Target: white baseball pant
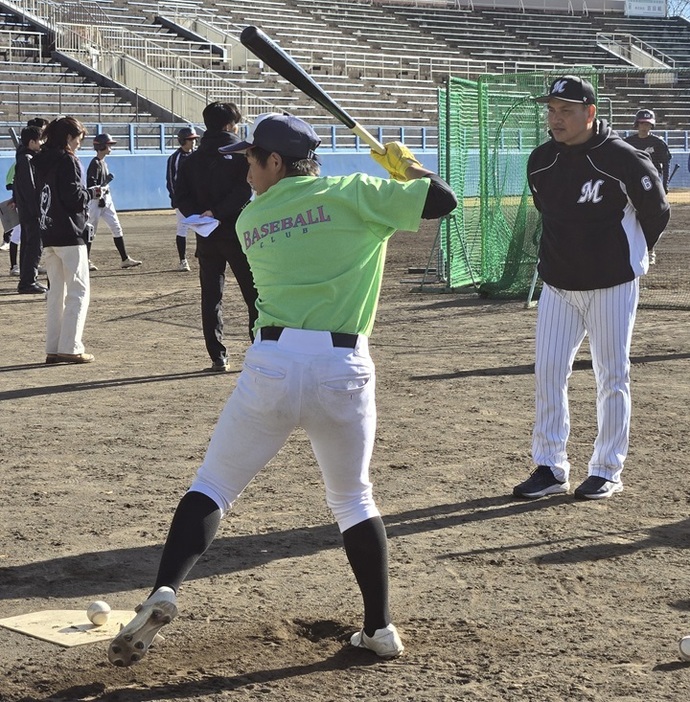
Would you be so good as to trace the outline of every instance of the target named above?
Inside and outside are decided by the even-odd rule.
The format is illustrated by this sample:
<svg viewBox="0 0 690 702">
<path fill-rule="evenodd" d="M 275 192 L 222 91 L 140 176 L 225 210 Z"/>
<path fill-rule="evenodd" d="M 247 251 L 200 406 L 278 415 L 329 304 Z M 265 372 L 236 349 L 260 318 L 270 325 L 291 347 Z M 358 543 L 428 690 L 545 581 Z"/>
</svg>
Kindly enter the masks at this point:
<svg viewBox="0 0 690 702">
<path fill-rule="evenodd" d="M 597 390 L 597 433 L 587 475 L 595 475 L 610 481 L 619 481 L 628 449 L 631 411 L 630 378 L 630 348 L 639 295 L 639 278 L 632 281 L 614 287 L 587 291 L 570 291 L 558 289 L 545 284 L 539 300 L 536 336 L 536 414 L 533 434 L 532 453 L 535 464 L 549 466 L 558 480 L 568 480 L 570 468 L 566 448 L 570 430 L 570 419 L 568 399 L 568 384 L 576 354 L 584 339 L 588 335 Z"/>
<path fill-rule="evenodd" d="M 98 207 L 99 199 L 94 199 L 89 202 L 89 209 L 88 220 L 94 227 L 95 234 L 101 217 L 105 221 L 112 234 L 113 238 L 119 238 L 123 237 L 123 230 L 121 225 L 110 194 L 105 195 L 105 207 Z"/>
<path fill-rule="evenodd" d="M 285 329 L 277 341 L 262 341 L 260 332 L 248 351 L 236 387 L 222 411 L 205 456 L 190 489 L 205 494 L 216 502 L 224 514 L 256 475 L 278 452 L 296 427 L 303 427 L 309 438 L 325 483 L 327 503 L 334 515 L 342 532 L 359 523 L 380 514 L 374 502 L 369 471 L 376 427 L 375 388 L 375 368 L 369 355 L 367 337 L 360 335 L 355 349 L 333 347 L 330 332 L 290 329 Z"/>
<path fill-rule="evenodd" d="M 185 219 L 184 215 L 178 210 L 180 209 L 175 209 L 176 216 L 177 220 L 176 236 L 186 238 L 189 233 L 194 233 L 194 230 L 189 227 L 183 220 Z"/>
</svg>

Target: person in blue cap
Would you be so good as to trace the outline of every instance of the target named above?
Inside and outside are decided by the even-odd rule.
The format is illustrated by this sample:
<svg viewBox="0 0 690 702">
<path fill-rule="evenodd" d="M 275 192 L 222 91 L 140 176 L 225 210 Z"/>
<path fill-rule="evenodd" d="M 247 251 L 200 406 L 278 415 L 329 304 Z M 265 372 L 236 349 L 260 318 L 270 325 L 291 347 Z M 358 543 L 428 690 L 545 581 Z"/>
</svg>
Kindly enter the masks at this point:
<svg viewBox="0 0 690 702">
<path fill-rule="evenodd" d="M 175 512 L 152 592 L 109 646 L 109 660 L 117 666 L 129 666 L 143 657 L 158 630 L 177 615 L 177 594 L 190 569 L 211 544 L 221 521 L 248 484 L 278 452 L 295 428 L 302 427 L 309 438 L 325 484 L 326 500 L 341 532 L 344 549 L 364 602 L 363 626 L 350 637 L 350 643 L 386 659 L 398 657 L 405 649 L 389 613 L 387 535 L 374 498 L 369 469 L 376 429 L 375 368 L 367 345 L 374 326 L 388 239 L 399 229 L 416 232 L 422 219 L 435 219 L 451 212 L 458 203 L 453 192 L 444 181 L 421 165 L 404 145 L 394 142 L 386 145 L 385 154 L 371 154 L 389 173 L 391 180 L 359 173 L 346 176 L 320 177 L 316 151 L 321 141 L 309 124 L 292 115 L 268 114 L 257 118 L 248 139 L 219 148 L 222 155 L 246 159 L 254 199 L 240 212 L 236 227 L 238 240 L 249 261 L 258 291 L 255 337 L 234 390 L 220 416 L 201 467 Z M 306 489 L 299 507 L 308 512 L 313 499 Z"/>
</svg>

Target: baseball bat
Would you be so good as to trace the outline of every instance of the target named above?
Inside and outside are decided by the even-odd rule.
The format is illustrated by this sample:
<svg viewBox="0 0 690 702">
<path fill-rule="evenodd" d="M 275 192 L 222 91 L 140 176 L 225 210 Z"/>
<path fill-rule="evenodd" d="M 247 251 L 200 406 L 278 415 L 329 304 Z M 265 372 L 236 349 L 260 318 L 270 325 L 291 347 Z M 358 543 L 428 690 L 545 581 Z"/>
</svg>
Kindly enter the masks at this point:
<svg viewBox="0 0 690 702">
<path fill-rule="evenodd" d="M 676 173 L 680 167 L 680 166 L 677 162 L 674 166 L 673 170 L 670 175 L 668 179 L 667 184 L 670 183 Z"/>
<path fill-rule="evenodd" d="M 288 54 L 260 29 L 255 26 L 248 26 L 242 30 L 240 37 L 241 43 L 280 75 L 320 105 L 353 133 L 358 136 L 375 151 L 379 153 L 385 153 L 385 147 L 369 132 L 363 127 L 326 92 L 302 67 L 295 59 Z"/>
</svg>

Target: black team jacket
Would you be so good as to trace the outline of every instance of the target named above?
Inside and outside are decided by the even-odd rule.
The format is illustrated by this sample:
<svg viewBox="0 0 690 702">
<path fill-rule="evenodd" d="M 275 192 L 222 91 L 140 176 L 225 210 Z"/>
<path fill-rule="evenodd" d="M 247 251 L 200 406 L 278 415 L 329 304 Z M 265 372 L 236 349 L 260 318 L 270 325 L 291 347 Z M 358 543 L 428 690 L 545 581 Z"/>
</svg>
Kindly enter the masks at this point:
<svg viewBox="0 0 690 702">
<path fill-rule="evenodd" d="M 62 246 L 85 245 L 87 237 L 86 229 L 88 203 L 90 199 L 89 193 L 82 183 L 82 174 L 80 162 L 75 155 L 60 149 L 49 149 L 45 148 L 33 157 L 32 163 L 35 171 L 36 193 L 38 208 L 38 221 L 41 236 L 44 246 Z"/>
<path fill-rule="evenodd" d="M 647 272 L 647 252 L 653 248 L 668 223 L 670 208 L 655 167 L 648 156 L 629 145 L 602 120 L 596 120 L 593 136 L 584 144 L 567 146 L 552 139 L 536 148 L 528 158 L 527 175 L 535 206 L 542 214 L 542 230 L 538 269 L 543 281 L 554 287 L 569 290 L 590 290 L 611 287 L 630 281 Z"/>
<path fill-rule="evenodd" d="M 240 141 L 236 135 L 228 132 L 207 130 L 201 140 L 198 148 L 180 164 L 174 188 L 175 205 L 185 217 L 210 210 L 220 223 L 207 239 L 197 236 L 197 244 L 203 246 L 207 243 L 211 244 L 218 237 L 236 237 L 235 224 L 240 212 L 251 197 L 251 188 L 247 182 L 248 162 L 242 154 L 234 154 L 230 159 L 219 153 L 217 148 Z"/>
</svg>

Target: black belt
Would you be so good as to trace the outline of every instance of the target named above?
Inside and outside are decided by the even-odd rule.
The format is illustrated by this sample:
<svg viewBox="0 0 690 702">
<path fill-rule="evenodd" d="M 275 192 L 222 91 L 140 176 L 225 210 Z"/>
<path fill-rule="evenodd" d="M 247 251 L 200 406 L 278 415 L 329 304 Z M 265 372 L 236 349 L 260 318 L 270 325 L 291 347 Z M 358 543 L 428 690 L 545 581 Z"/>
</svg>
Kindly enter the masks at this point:
<svg viewBox="0 0 690 702">
<path fill-rule="evenodd" d="M 332 343 L 334 347 L 349 348 L 355 349 L 358 339 L 358 335 L 354 334 L 334 332 L 330 332 Z M 270 340 L 277 341 L 285 328 L 273 326 L 271 327 L 264 327 L 260 329 L 262 340 Z"/>
</svg>

